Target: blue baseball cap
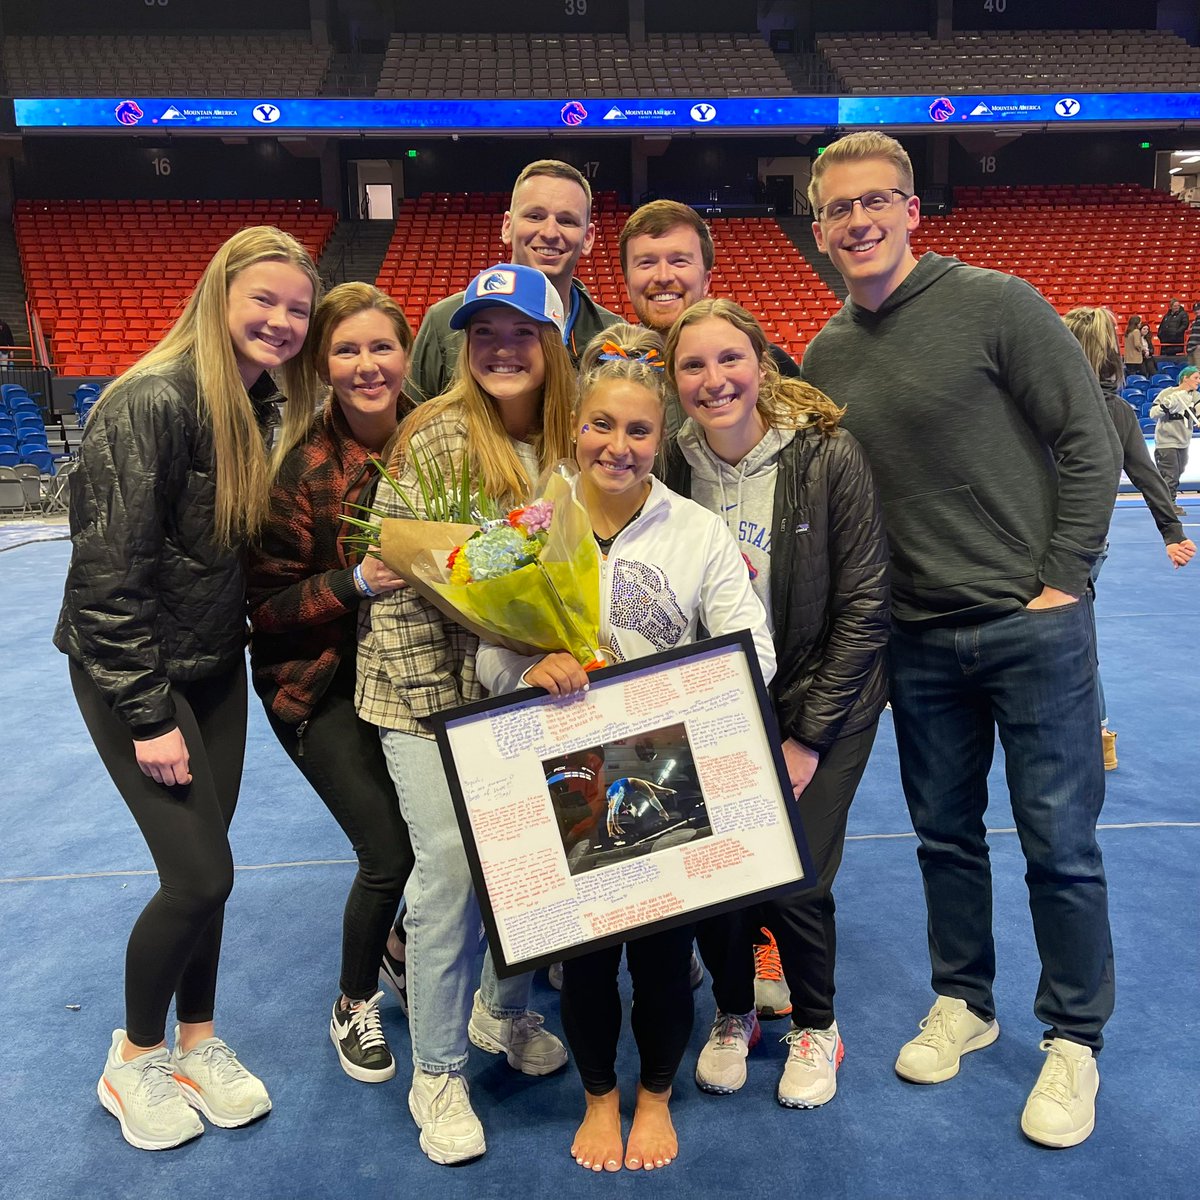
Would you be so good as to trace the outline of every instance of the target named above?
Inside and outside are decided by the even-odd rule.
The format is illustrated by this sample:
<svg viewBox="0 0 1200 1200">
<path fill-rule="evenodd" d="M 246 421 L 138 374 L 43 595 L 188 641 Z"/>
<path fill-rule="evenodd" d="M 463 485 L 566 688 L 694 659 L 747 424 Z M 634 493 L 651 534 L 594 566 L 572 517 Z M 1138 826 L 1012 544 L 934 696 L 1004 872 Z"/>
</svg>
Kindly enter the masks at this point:
<svg viewBox="0 0 1200 1200">
<path fill-rule="evenodd" d="M 514 264 L 498 264 L 478 274 L 464 292 L 462 304 L 451 316 L 449 324 L 453 329 L 464 329 L 473 314 L 482 309 L 499 305 L 515 309 L 538 323 L 555 324 L 561 336 L 565 328 L 564 307 L 560 296 L 548 277 L 535 268 Z"/>
</svg>

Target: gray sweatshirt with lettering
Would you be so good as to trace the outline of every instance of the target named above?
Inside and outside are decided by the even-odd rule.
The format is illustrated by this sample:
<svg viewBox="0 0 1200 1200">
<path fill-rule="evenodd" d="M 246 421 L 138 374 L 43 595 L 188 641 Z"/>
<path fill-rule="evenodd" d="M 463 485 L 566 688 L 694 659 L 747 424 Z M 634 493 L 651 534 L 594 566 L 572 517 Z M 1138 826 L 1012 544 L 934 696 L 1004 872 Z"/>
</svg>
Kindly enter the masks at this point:
<svg viewBox="0 0 1200 1200">
<path fill-rule="evenodd" d="M 848 300 L 806 349 L 801 375 L 847 409 L 842 422 L 866 450 L 882 501 L 892 556 L 893 613 L 897 620 L 944 625 L 984 622 L 1017 610 L 1047 585 L 1078 596 L 1086 590 L 1091 566 L 1104 544 L 1116 492 L 1120 447 L 1094 373 L 1054 309 L 1024 280 L 930 252 L 874 313 Z"/>
</svg>

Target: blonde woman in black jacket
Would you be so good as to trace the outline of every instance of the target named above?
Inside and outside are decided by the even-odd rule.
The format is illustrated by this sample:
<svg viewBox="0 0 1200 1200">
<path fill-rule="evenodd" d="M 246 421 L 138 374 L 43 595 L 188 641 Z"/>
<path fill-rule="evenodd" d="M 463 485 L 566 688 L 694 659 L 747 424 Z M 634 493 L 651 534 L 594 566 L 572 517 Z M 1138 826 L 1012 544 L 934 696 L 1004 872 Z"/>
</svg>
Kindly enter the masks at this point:
<svg viewBox="0 0 1200 1200">
<path fill-rule="evenodd" d="M 145 1150 L 168 1149 L 203 1132 L 196 1108 L 215 1126 L 238 1127 L 266 1113 L 272 1105 L 264 1087 L 215 1033 L 213 1019 L 224 904 L 234 880 L 227 830 L 237 803 L 246 733 L 246 698 L 243 548 L 260 530 L 269 507 L 264 434 L 275 388 L 267 371 L 279 368 L 290 399 L 312 409 L 317 385 L 300 356 L 320 284 L 312 258 L 292 236 L 272 227 L 252 227 L 230 238 L 209 262 L 181 317 L 160 343 L 103 393 L 89 418 L 71 483 L 70 518 L 73 552 L 54 644 L 69 657 L 72 687 L 89 733 L 154 857 L 161 885 L 133 926 L 125 958 L 125 1027 L 115 1030 L 97 1093 L 131 1145 Z M 177 1023 L 173 1053 L 165 1045 L 166 1017 L 173 998 Z"/>
<path fill-rule="evenodd" d="M 789 1054 L 776 1096 L 786 1107 L 809 1108 L 826 1103 L 836 1092 L 836 1072 L 844 1051 L 833 1010 L 836 941 L 833 881 L 841 861 L 849 807 L 865 768 L 886 699 L 884 652 L 889 630 L 888 552 L 879 502 L 865 456 L 854 438 L 837 428 L 841 412 L 817 388 L 778 375 L 763 330 L 749 313 L 730 301 L 710 298 L 691 307 L 672 328 L 666 343 L 667 372 L 687 417 L 667 469 L 668 485 L 723 516 L 740 546 L 754 587 L 768 612 L 779 665 L 771 690 L 784 740 L 783 754 L 819 878 L 814 886 L 760 909 L 752 927 L 746 914 L 730 914 L 701 923 L 696 936 L 712 977 L 717 1014 L 695 1071 L 699 1087 L 719 1095 L 738 1090 L 746 1080 L 746 1053 L 761 1036 L 755 1006 L 752 936 L 760 916 L 775 937 L 792 1000 Z"/>
</svg>

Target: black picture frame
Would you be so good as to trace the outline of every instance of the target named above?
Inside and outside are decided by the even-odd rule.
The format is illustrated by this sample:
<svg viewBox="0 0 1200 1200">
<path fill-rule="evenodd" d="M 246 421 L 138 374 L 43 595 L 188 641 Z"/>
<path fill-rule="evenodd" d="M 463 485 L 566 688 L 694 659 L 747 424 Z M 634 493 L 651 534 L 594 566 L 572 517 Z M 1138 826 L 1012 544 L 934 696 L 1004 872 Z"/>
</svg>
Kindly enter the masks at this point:
<svg viewBox="0 0 1200 1200">
<path fill-rule="evenodd" d="M 499 916 L 489 889 L 464 778 L 475 791 L 482 785 L 469 774 L 476 768 L 485 732 L 499 754 L 496 730 L 540 725 L 569 703 L 535 687 L 496 696 L 440 713 L 434 720 L 435 731 L 484 924 L 499 976 L 509 977 L 638 936 L 689 923 L 812 886 L 816 877 L 785 763 L 778 727 L 750 632 L 741 630 L 591 672 L 588 697 L 634 676 L 650 679 L 677 675 L 686 667 L 740 651 L 751 684 L 725 706 L 747 721 L 764 764 L 759 770 L 779 825 L 791 834 L 775 846 L 789 877 L 707 903 L 687 903 L 683 909 L 533 954 L 510 954 L 499 924 Z M 644 858 L 681 852 L 714 835 L 711 823 L 705 828 L 709 804 L 690 755 L 688 720 L 697 716 L 684 702 L 683 720 L 678 706 L 665 712 L 661 720 L 652 714 L 628 719 L 636 729 L 595 748 L 598 753 L 613 745 L 627 749 L 631 738 L 637 753 L 657 737 L 672 747 L 671 770 L 695 784 L 688 817 L 668 812 L 650 796 L 651 791 L 674 794 L 678 789 L 664 788 L 643 779 L 623 776 L 607 788 L 607 798 L 619 784 L 630 784 L 641 805 L 625 800 L 626 789 L 607 804 L 604 833 L 599 830 L 599 814 L 593 818 L 597 845 L 608 838 L 608 850 L 589 845 L 582 859 L 590 853 L 597 861 L 582 865 L 570 862 L 561 811 L 557 810 L 546 770 L 557 749 L 543 744 L 520 748 L 509 758 L 530 768 L 533 755 L 546 786 L 546 818 L 557 818 L 569 877 L 573 880 L 586 871 Z M 638 811 L 652 824 L 659 813 L 666 832 L 638 838 L 629 833 L 627 822 L 639 820 Z M 566 758 L 589 751 L 564 749 L 559 756 Z"/>
</svg>

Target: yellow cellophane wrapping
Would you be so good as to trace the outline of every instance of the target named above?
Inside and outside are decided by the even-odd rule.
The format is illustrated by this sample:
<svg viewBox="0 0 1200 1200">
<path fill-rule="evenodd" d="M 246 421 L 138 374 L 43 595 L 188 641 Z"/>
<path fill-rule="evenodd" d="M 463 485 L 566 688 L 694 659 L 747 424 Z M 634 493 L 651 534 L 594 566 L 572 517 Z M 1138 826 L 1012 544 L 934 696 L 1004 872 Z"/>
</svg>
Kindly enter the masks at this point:
<svg viewBox="0 0 1200 1200">
<path fill-rule="evenodd" d="M 385 563 L 440 611 L 481 638 L 527 656 L 566 650 L 585 666 L 599 658 L 600 558 L 586 511 L 574 497 L 569 481 L 560 474 L 551 474 L 541 497 L 555 505 L 546 543 L 537 561 L 500 578 L 462 584 L 450 583 L 449 553 L 476 532 L 474 526 L 389 518 L 382 521 L 381 555 Z"/>
</svg>

